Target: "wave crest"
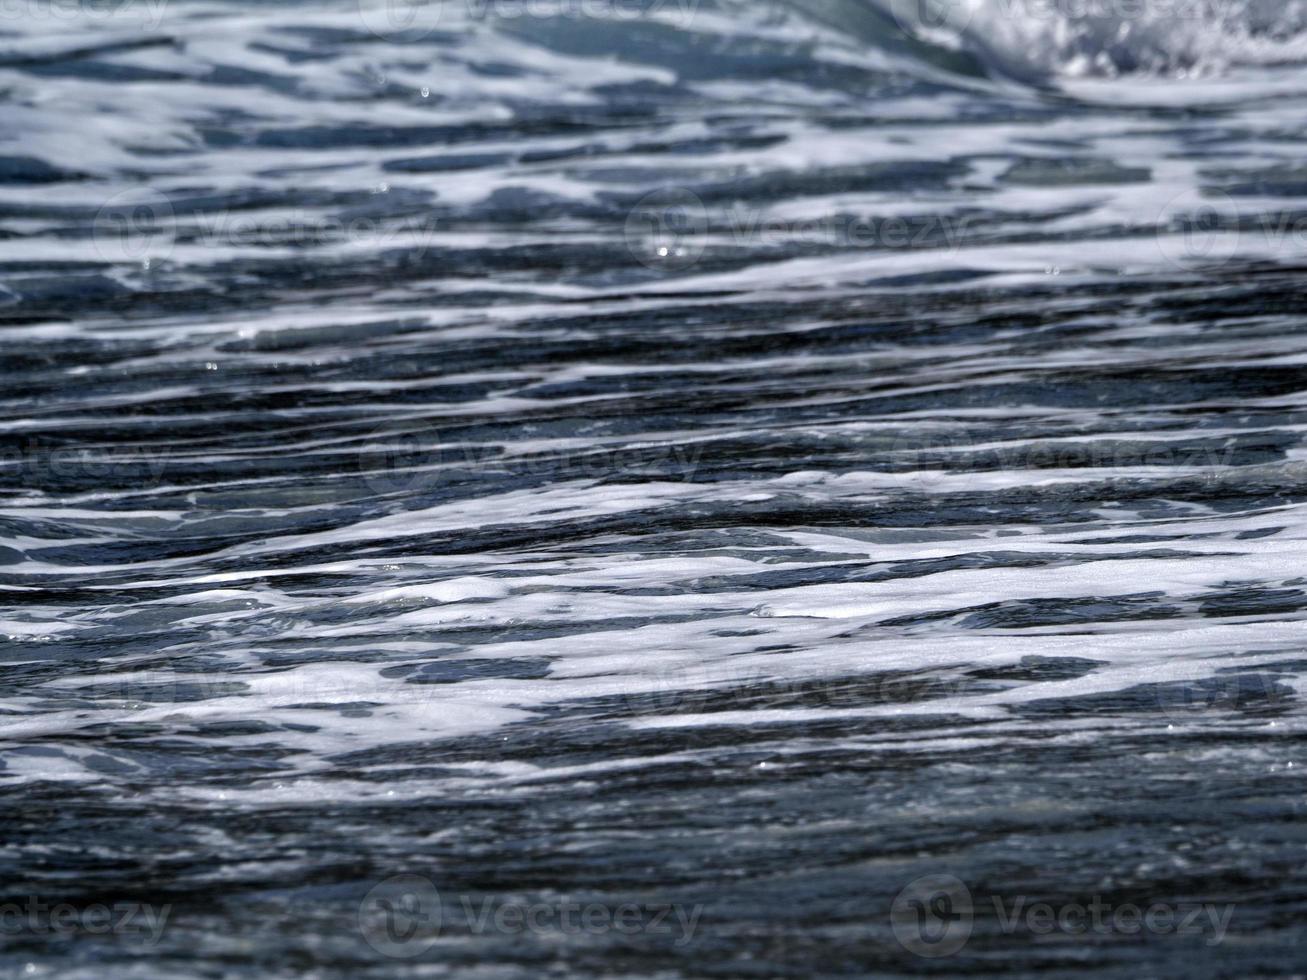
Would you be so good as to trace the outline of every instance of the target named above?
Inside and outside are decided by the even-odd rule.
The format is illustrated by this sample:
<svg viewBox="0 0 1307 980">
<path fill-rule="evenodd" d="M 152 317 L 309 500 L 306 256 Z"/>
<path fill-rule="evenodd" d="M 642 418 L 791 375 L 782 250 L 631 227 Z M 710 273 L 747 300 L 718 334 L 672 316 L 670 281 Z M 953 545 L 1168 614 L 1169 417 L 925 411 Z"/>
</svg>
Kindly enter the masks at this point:
<svg viewBox="0 0 1307 980">
<path fill-rule="evenodd" d="M 1019 77 L 1109 77 L 1131 74 L 1189 77 L 1213 75 L 1246 65 L 1272 65 L 1307 61 L 1307 2 L 1303 0 L 874 0 L 876 5 L 910 35 L 932 44 L 973 53 L 998 72 Z"/>
</svg>

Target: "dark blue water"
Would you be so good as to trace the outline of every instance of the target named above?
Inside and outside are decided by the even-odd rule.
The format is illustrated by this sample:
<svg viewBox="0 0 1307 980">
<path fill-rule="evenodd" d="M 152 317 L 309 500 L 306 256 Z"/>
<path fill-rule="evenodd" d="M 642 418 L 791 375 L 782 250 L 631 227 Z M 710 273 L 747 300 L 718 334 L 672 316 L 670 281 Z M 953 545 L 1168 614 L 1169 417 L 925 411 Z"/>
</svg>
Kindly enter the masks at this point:
<svg viewBox="0 0 1307 980">
<path fill-rule="evenodd" d="M 0 876 L 0 972 L 23 977 L 469 977 L 1290 976 L 1304 973 L 1303 677 L 1307 669 L 1307 339 L 1302 268 L 1307 212 L 1301 12 L 1296 4 L 1077 11 L 959 0 L 924 26 L 909 5 L 863 3 L 277 3 L 41 3 L 0 11 Z"/>
</svg>

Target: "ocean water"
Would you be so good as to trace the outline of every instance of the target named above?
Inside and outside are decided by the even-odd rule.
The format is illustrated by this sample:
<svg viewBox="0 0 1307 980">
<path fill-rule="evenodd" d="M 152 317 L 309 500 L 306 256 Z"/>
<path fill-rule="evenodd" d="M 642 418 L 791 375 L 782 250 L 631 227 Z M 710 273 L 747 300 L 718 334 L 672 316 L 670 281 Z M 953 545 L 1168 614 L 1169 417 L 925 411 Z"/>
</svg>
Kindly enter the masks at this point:
<svg viewBox="0 0 1307 980">
<path fill-rule="evenodd" d="M 1307 6 L 1226 0 L 467 0 L 249 3 L 232 0 L 9 0 L 0 19 L 0 973 L 26 977 L 445 977 L 1300 976 L 1307 972 L 1303 701 L 1307 631 Z"/>
</svg>

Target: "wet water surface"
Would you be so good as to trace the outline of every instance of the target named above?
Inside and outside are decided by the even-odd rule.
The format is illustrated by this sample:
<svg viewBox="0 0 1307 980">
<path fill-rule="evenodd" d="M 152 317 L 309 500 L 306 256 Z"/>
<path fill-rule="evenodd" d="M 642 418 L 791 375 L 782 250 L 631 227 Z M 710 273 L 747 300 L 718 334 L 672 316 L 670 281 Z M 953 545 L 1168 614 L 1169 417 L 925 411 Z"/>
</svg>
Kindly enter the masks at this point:
<svg viewBox="0 0 1307 980">
<path fill-rule="evenodd" d="M 1307 670 L 1307 380 L 1304 81 L 1298 6 L 1249 4 L 1132 19 L 1035 17 L 1016 4 L 955 4 L 943 27 L 923 28 L 892 3 L 370 6 L 175 2 L 51 8 L 0 21 L 0 788 L 0 962 L 7 975 L 74 977 L 850 977 L 900 975 L 1288 976 L 1304 969 L 1303 677 Z"/>
</svg>

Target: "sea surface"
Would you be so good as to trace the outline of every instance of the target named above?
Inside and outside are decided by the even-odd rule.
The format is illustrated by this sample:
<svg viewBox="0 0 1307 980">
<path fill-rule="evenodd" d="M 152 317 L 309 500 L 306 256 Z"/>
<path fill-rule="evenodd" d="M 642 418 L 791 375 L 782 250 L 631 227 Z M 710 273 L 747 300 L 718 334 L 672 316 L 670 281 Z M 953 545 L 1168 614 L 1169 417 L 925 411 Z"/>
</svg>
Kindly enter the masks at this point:
<svg viewBox="0 0 1307 980">
<path fill-rule="evenodd" d="M 215 0 L 4 0 L 0 29 L 0 975 L 43 978 L 792 978 L 914 976 L 1284 977 L 1307 974 L 1307 652 L 1307 4 L 1229 0 L 486 0 L 266 2 Z"/>
</svg>

